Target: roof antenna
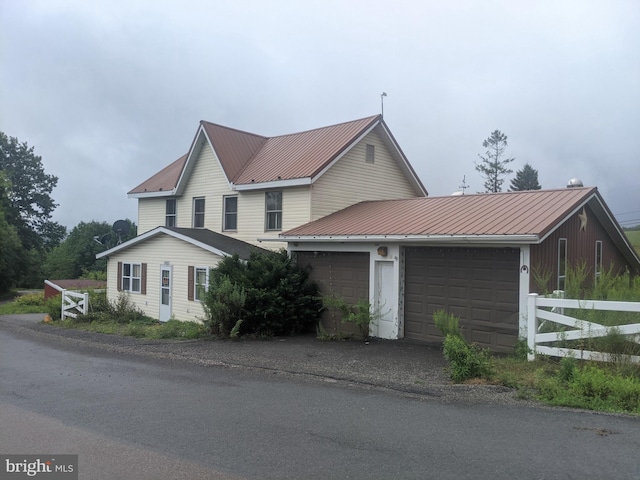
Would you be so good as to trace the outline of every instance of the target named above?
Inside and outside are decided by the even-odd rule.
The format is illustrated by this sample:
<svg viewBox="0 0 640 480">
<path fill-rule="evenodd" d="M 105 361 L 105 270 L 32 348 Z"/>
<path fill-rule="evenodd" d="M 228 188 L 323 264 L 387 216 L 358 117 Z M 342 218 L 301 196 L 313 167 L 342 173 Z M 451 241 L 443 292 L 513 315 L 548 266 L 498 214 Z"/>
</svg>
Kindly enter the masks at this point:
<svg viewBox="0 0 640 480">
<path fill-rule="evenodd" d="M 386 92 L 382 92 L 381 97 L 381 115 L 383 118 L 384 114 L 384 97 L 388 96 L 387 95 Z"/>
<path fill-rule="evenodd" d="M 463 177 L 462 184 L 458 187 L 461 189 L 462 193 L 463 196 L 465 191 L 470 186 L 466 184 L 466 175 L 463 175 Z"/>
</svg>

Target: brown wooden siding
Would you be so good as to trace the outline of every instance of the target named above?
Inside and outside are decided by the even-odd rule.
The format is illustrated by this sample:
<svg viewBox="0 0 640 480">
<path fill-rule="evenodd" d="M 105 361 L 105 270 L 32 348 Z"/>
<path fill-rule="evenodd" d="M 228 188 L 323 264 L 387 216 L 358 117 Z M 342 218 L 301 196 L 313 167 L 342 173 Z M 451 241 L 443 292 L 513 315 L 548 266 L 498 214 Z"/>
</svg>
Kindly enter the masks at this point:
<svg viewBox="0 0 640 480">
<path fill-rule="evenodd" d="M 587 224 L 584 230 L 580 230 L 581 222 L 579 216 L 582 212 L 582 208 L 568 219 L 541 244 L 531 246 L 531 263 L 532 273 L 530 281 L 530 291 L 537 293 L 548 293 L 553 290 L 557 289 L 558 265 L 558 239 L 567 238 L 567 268 L 574 268 L 583 260 L 589 270 L 586 286 L 592 286 L 595 273 L 595 257 L 596 241 L 602 241 L 603 246 L 602 257 L 602 267 L 604 272 L 612 269 L 613 274 L 620 274 L 625 272 L 627 263 L 616 247 L 611 238 L 588 206 L 584 206 L 584 210 L 587 216 Z M 535 274 L 550 274 L 550 279 L 545 291 L 539 291 L 545 288 L 538 285 L 535 279 Z"/>
</svg>

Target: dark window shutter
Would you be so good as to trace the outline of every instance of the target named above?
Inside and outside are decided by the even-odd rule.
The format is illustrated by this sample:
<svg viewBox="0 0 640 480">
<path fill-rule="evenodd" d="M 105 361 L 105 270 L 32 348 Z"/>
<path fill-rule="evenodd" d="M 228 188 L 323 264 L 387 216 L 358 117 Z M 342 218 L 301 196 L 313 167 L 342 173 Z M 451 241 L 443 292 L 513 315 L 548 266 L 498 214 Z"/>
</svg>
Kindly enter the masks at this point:
<svg viewBox="0 0 640 480">
<path fill-rule="evenodd" d="M 193 302 L 194 298 L 194 266 L 188 266 L 188 300 Z"/>
<path fill-rule="evenodd" d="M 147 274 L 147 264 L 142 262 L 141 267 L 141 293 L 142 295 L 146 295 Z"/>
<path fill-rule="evenodd" d="M 117 291 L 122 291 L 122 262 L 118 262 L 117 265 Z"/>
</svg>

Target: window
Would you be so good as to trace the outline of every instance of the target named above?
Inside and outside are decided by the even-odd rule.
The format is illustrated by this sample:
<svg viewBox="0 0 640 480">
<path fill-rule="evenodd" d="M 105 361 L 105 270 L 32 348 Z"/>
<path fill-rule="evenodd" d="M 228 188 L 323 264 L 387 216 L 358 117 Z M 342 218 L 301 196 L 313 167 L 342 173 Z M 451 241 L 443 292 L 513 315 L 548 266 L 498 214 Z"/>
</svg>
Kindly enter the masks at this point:
<svg viewBox="0 0 640 480">
<path fill-rule="evenodd" d="M 567 239 L 561 238 L 558 245 L 558 290 L 565 290 L 566 277 L 567 265 Z"/>
<path fill-rule="evenodd" d="M 602 269 L 602 241 L 596 241 L 595 246 L 595 282 L 597 283 L 601 275 Z"/>
<path fill-rule="evenodd" d="M 195 286 L 194 296 L 194 300 L 201 301 L 203 300 L 208 287 L 208 281 L 209 271 L 208 267 L 196 267 L 195 270 L 194 284 Z"/>
<path fill-rule="evenodd" d="M 122 290 L 135 293 L 141 293 L 141 282 L 142 278 L 141 265 L 140 263 L 122 263 Z"/>
<path fill-rule="evenodd" d="M 370 144 L 366 144 L 366 160 L 365 158 L 366 163 L 374 164 L 375 160 L 375 146 Z"/>
<path fill-rule="evenodd" d="M 238 215 L 237 206 L 237 196 L 223 196 L 224 219 L 223 230 L 237 230 L 237 213 Z"/>
<path fill-rule="evenodd" d="M 282 230 L 282 191 L 277 191 L 275 192 L 266 192 L 266 215 L 265 224 L 266 230 Z"/>
<path fill-rule="evenodd" d="M 193 198 L 193 228 L 204 228 L 205 204 L 205 198 Z"/>
<path fill-rule="evenodd" d="M 170 227 L 176 227 L 176 199 L 166 199 L 166 207 L 165 226 Z"/>
</svg>

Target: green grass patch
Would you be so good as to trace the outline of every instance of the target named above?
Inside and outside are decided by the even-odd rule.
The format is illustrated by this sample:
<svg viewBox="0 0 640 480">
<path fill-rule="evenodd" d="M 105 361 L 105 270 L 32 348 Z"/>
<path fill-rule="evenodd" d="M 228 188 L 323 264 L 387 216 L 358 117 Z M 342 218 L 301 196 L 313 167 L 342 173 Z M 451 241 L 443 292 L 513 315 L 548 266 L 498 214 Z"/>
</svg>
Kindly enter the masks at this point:
<svg viewBox="0 0 640 480">
<path fill-rule="evenodd" d="M 112 319 L 107 316 L 91 315 L 91 320 L 81 316 L 75 319 L 68 318 L 63 321 L 58 321 L 53 324 L 65 328 L 70 328 L 98 333 L 154 339 L 195 339 L 207 336 L 209 335 L 204 325 L 194 322 L 184 322 L 175 320 L 171 320 L 165 323 L 161 323 L 154 319 L 148 318 L 136 320 L 126 324 L 116 320 Z"/>
<path fill-rule="evenodd" d="M 36 293 L 31 293 L 23 295 L 14 294 L 8 297 L 7 300 L 13 300 L 7 303 L 0 304 L 0 315 L 22 314 L 37 313 L 46 313 L 46 308 L 44 298 L 44 292 L 40 292 Z"/>
<path fill-rule="evenodd" d="M 640 253 L 640 230 L 626 230 L 625 233 L 629 239 L 632 245 L 638 253 L 639 255 Z"/>
</svg>

